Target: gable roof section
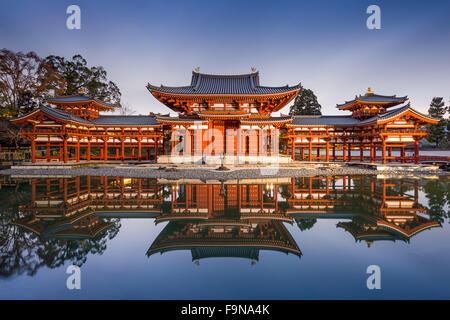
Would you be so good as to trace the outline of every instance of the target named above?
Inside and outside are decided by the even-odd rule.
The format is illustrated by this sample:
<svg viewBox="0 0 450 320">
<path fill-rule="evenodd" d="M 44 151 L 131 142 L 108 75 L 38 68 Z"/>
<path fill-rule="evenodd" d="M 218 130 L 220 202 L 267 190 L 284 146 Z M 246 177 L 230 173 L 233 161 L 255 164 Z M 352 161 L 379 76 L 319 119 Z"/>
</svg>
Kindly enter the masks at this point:
<svg viewBox="0 0 450 320">
<path fill-rule="evenodd" d="M 371 93 L 367 93 L 362 96 L 360 95 L 355 97 L 355 99 L 346 102 L 342 104 L 337 104 L 336 107 L 341 110 L 345 110 L 357 103 L 370 104 L 380 104 L 385 105 L 388 107 L 397 105 L 405 102 L 409 98 L 406 96 L 402 97 L 398 97 L 395 95 L 390 96 L 380 95 Z"/>
<path fill-rule="evenodd" d="M 260 86 L 259 76 L 258 72 L 240 75 L 215 75 L 193 72 L 190 86 L 171 87 L 161 85 L 160 87 L 149 84 L 146 86 L 150 92 L 157 92 L 181 95 L 255 95 L 278 94 L 298 90 L 302 87 L 300 84 L 293 86 L 284 86 L 276 87 Z"/>
<path fill-rule="evenodd" d="M 53 118 L 62 120 L 68 122 L 74 122 L 86 125 L 99 126 L 159 126 L 155 116 L 113 116 L 115 115 L 101 116 L 91 121 L 86 120 L 75 116 L 70 113 L 60 109 L 49 107 L 44 106 L 40 106 L 39 108 L 26 115 L 16 118 L 10 120 L 13 122 L 17 122 L 22 121 L 30 117 L 40 111 L 49 116 Z"/>
<path fill-rule="evenodd" d="M 92 102 L 106 109 L 114 109 L 116 106 L 112 104 L 93 98 L 90 97 L 84 94 L 80 93 L 81 94 L 62 96 L 58 96 L 46 99 L 46 102 L 53 104 L 73 104 L 92 103 Z"/>
<path fill-rule="evenodd" d="M 361 125 L 371 124 L 374 123 L 381 124 L 400 116 L 409 112 L 422 120 L 422 121 L 430 123 L 438 123 L 440 119 L 435 119 L 416 110 L 412 108 L 411 108 L 409 104 L 396 109 L 377 114 L 376 116 L 363 120 L 358 124 Z"/>
<path fill-rule="evenodd" d="M 294 116 L 292 123 L 288 125 L 292 127 L 303 126 L 324 126 L 333 127 L 331 126 L 346 127 L 353 126 L 358 124 L 359 120 L 354 118 L 350 115 L 346 116 L 335 115 L 331 116 Z"/>
</svg>

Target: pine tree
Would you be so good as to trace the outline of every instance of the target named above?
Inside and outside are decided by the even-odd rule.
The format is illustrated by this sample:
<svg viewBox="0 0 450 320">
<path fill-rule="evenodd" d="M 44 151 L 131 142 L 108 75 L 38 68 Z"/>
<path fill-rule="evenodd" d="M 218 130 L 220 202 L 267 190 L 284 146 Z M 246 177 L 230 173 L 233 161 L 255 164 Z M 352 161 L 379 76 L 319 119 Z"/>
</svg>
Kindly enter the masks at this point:
<svg viewBox="0 0 450 320">
<path fill-rule="evenodd" d="M 302 89 L 296 97 L 294 103 L 290 108 L 289 115 L 321 115 L 321 106 L 318 102 L 317 98 L 313 91 L 309 89 Z"/>
<path fill-rule="evenodd" d="M 446 106 L 445 108 L 443 97 L 434 97 L 431 102 L 430 107 L 428 110 L 429 115 L 435 118 L 437 118 L 442 119 L 445 114 L 447 110 Z"/>
<path fill-rule="evenodd" d="M 439 146 L 446 147 L 446 137 L 447 121 L 443 118 L 447 110 L 444 102 L 443 97 L 433 97 L 432 101 L 428 110 L 429 115 L 440 120 L 437 124 L 432 124 L 428 125 L 429 135 L 427 138 L 428 141 L 434 143 L 436 148 L 441 147 Z"/>
</svg>

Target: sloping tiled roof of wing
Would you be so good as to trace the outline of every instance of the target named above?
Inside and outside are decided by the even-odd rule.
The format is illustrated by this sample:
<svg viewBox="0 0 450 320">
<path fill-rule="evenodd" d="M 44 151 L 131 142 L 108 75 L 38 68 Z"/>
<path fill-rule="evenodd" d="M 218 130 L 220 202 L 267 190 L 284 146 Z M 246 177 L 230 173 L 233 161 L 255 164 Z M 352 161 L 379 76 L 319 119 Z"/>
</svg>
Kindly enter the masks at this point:
<svg viewBox="0 0 450 320">
<path fill-rule="evenodd" d="M 405 102 L 408 98 L 407 96 L 401 97 L 397 97 L 396 95 L 390 96 L 381 95 L 375 94 L 366 94 L 362 96 L 356 96 L 355 99 L 346 102 L 342 104 L 337 104 L 336 106 L 337 108 L 341 108 L 354 103 L 357 101 L 362 102 L 372 103 L 376 103 L 391 104 L 389 103 L 399 104 Z"/>
<path fill-rule="evenodd" d="M 426 119 L 435 120 L 437 120 L 427 115 L 426 115 L 412 108 L 411 108 L 409 104 L 393 110 L 391 110 L 381 113 L 380 113 L 373 117 L 364 120 L 358 123 L 362 125 L 375 122 L 380 121 L 386 120 L 394 117 L 408 110 Z"/>
<path fill-rule="evenodd" d="M 288 126 L 350 126 L 357 125 L 360 121 L 352 117 L 351 115 L 347 116 L 341 116 L 337 115 L 335 116 L 294 116 L 292 123 Z"/>
<path fill-rule="evenodd" d="M 79 103 L 84 102 L 88 103 L 93 101 L 97 103 L 98 104 L 111 108 L 115 108 L 116 106 L 112 104 L 96 99 L 90 97 L 84 94 L 79 93 L 81 94 L 62 96 L 58 96 L 46 99 L 46 102 L 51 103 Z"/>
<path fill-rule="evenodd" d="M 115 125 L 119 126 L 123 125 L 132 126 L 158 126 L 159 124 L 154 116 L 131 116 L 129 115 L 125 116 L 111 115 L 106 116 L 101 116 L 91 121 L 92 124 L 101 126 L 105 125 L 109 125 L 113 126 Z"/>
<path fill-rule="evenodd" d="M 91 124 L 91 122 L 89 121 L 75 116 L 70 113 L 63 110 L 44 106 L 40 106 L 39 109 L 43 112 L 55 118 L 67 121 L 72 121 L 85 124 Z"/>
<path fill-rule="evenodd" d="M 192 78 L 190 86 L 175 87 L 147 85 L 148 90 L 172 94 L 204 95 L 211 94 L 236 95 L 249 95 L 274 94 L 287 92 L 300 89 L 302 85 L 290 86 L 271 87 L 265 86 L 260 86 L 259 81 L 259 73 L 257 72 L 249 74 L 239 75 L 216 75 L 204 74 L 193 72 Z"/>
</svg>

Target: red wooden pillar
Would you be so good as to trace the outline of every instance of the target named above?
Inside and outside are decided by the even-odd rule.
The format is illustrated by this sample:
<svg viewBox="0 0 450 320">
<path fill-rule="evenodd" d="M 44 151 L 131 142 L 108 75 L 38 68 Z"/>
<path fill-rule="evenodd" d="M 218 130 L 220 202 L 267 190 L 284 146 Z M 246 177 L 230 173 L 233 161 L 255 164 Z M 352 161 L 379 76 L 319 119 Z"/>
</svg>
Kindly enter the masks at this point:
<svg viewBox="0 0 450 320">
<path fill-rule="evenodd" d="M 50 144 L 48 141 L 46 144 L 46 161 L 49 162 L 50 162 L 50 156 L 51 158 L 50 151 Z"/>
<path fill-rule="evenodd" d="M 374 148 L 373 141 L 371 141 L 370 146 L 370 163 L 373 163 L 374 161 Z"/>
<path fill-rule="evenodd" d="M 107 138 L 105 138 L 104 143 L 104 152 L 103 157 L 104 155 L 104 161 L 108 161 L 108 143 Z"/>
<path fill-rule="evenodd" d="M 344 162 L 347 160 L 346 155 L 346 142 L 345 139 L 342 145 L 342 149 L 343 161 Z"/>
<path fill-rule="evenodd" d="M 313 161 L 312 160 L 312 138 L 310 138 L 308 139 L 309 143 L 309 155 L 308 153 L 309 162 Z"/>
<path fill-rule="evenodd" d="M 291 147 L 292 160 L 295 161 L 295 140 L 294 140 L 295 138 L 290 139 L 292 140 Z"/>
<path fill-rule="evenodd" d="M 419 141 L 417 140 L 415 140 L 414 156 L 414 163 L 418 164 L 419 154 Z"/>
<path fill-rule="evenodd" d="M 326 162 L 329 162 L 329 141 L 327 138 L 326 143 Z"/>
<path fill-rule="evenodd" d="M 364 160 L 364 148 L 362 142 L 360 144 L 360 162 L 363 162 Z"/>
<path fill-rule="evenodd" d="M 125 157 L 124 142 L 124 138 L 122 138 L 121 141 L 121 161 L 124 161 Z"/>
<path fill-rule="evenodd" d="M 153 160 L 157 161 L 158 153 L 158 146 L 159 148 L 158 144 L 158 140 L 157 139 L 159 138 L 155 138 L 155 159 Z M 192 137 L 191 138 L 192 140 Z M 191 151 L 192 153 L 192 150 Z"/>
<path fill-rule="evenodd" d="M 401 157 L 400 162 L 403 163 L 405 162 L 404 156 L 405 158 L 404 148 L 402 145 L 400 148 L 400 159 Z"/>
<path fill-rule="evenodd" d="M 67 137 L 64 137 L 63 144 L 63 155 L 64 163 L 67 163 L 68 161 L 68 156 L 67 141 Z"/>
<path fill-rule="evenodd" d="M 336 148 L 335 143 L 333 143 L 332 152 L 332 157 L 334 163 L 336 160 Z"/>
<path fill-rule="evenodd" d="M 382 164 L 385 164 L 386 162 L 386 144 L 384 140 L 382 142 Z"/>
<path fill-rule="evenodd" d="M 79 162 L 80 160 L 80 146 L 79 137 L 77 137 L 76 150 L 76 162 Z"/>
<path fill-rule="evenodd" d="M 31 162 L 34 163 L 36 162 L 36 146 L 35 139 L 36 138 L 32 137 L 31 142 Z"/>
<path fill-rule="evenodd" d="M 348 161 L 352 161 L 351 149 L 351 145 L 352 146 L 350 142 L 349 142 L 347 147 L 348 151 Z"/>
<path fill-rule="evenodd" d="M 138 140 L 138 161 L 141 161 L 141 137 L 139 137 Z"/>
<path fill-rule="evenodd" d="M 91 144 L 90 140 L 92 139 L 88 138 L 87 147 L 87 161 L 90 161 L 91 159 Z"/>
<path fill-rule="evenodd" d="M 392 154 L 392 147 L 388 147 L 388 159 L 389 157 L 388 162 L 392 162 L 392 158 L 391 160 Z"/>
</svg>

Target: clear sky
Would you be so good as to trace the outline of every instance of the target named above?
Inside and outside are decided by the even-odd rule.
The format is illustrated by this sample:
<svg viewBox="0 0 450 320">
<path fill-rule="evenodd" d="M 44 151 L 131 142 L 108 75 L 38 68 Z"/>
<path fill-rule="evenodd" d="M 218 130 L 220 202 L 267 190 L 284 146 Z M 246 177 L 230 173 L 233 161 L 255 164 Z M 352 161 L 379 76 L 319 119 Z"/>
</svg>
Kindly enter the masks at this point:
<svg viewBox="0 0 450 320">
<path fill-rule="evenodd" d="M 102 65 L 107 70 L 109 79 L 117 83 L 122 92 L 122 101 L 140 114 L 155 112 L 168 113 L 168 109 L 151 96 L 145 87 L 148 82 L 157 85 L 189 85 L 192 70 L 199 66 L 204 73 L 236 74 L 247 73 L 255 66 L 260 72 L 261 84 L 270 86 L 291 85 L 299 83 L 315 92 L 323 108 L 323 114 L 340 114 L 335 105 L 354 98 L 355 94 L 363 94 L 370 85 L 376 93 L 390 95 L 408 95 L 414 108 L 426 112 L 433 96 L 443 96 L 449 105 L 450 97 L 450 1 L 374 1 L 357 0 L 335 1 L 314 0 L 278 1 L 110 1 L 64 1 L 10 1 L 0 0 L 0 47 L 16 51 L 34 51 L 42 57 L 52 54 L 70 57 L 78 53 L 85 57 L 90 65 Z M 66 7 L 75 3 L 81 7 L 81 30 L 66 29 Z M 366 27 L 367 7 L 375 3 L 381 7 L 381 30 L 370 30 Z M 288 113 L 288 106 L 280 112 Z"/>
</svg>

